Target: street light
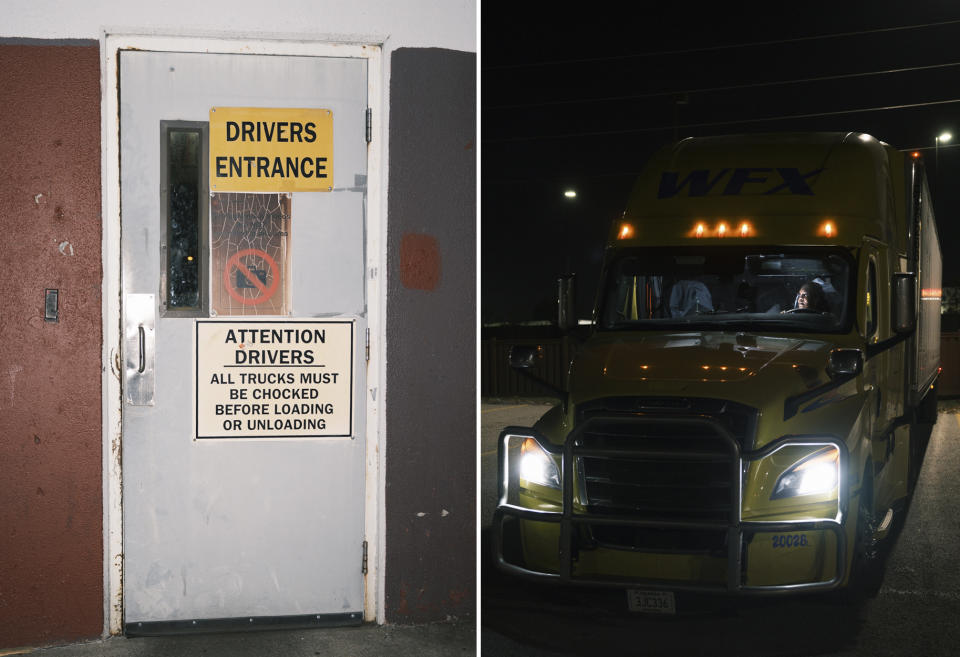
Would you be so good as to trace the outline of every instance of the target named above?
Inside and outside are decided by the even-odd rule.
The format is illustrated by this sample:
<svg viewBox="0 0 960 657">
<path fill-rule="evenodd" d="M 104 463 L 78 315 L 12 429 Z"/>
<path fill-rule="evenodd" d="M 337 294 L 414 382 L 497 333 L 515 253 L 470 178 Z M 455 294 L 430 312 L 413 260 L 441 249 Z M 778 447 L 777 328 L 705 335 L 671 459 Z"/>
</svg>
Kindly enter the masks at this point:
<svg viewBox="0 0 960 657">
<path fill-rule="evenodd" d="M 939 145 L 942 143 L 946 143 L 952 139 L 952 134 L 949 132 L 944 132 L 935 138 L 935 174 L 937 184 L 939 179 Z"/>
<path fill-rule="evenodd" d="M 563 265 L 564 273 L 561 278 L 572 276 L 571 237 L 571 214 L 573 213 L 574 203 L 578 196 L 577 192 L 573 187 L 568 187 L 562 192 L 566 202 L 564 204 L 566 207 L 562 213 L 564 221 L 564 252 Z M 561 325 L 563 320 L 561 318 Z"/>
</svg>

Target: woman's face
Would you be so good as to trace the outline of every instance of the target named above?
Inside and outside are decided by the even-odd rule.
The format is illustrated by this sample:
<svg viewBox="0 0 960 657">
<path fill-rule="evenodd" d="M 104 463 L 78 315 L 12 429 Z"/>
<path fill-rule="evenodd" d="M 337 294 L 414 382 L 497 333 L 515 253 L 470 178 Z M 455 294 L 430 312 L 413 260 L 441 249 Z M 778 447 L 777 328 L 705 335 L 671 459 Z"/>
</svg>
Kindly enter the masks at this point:
<svg viewBox="0 0 960 657">
<path fill-rule="evenodd" d="M 798 294 L 797 302 L 798 308 L 809 308 L 809 293 L 808 288 L 805 286 L 803 286 Z"/>
</svg>

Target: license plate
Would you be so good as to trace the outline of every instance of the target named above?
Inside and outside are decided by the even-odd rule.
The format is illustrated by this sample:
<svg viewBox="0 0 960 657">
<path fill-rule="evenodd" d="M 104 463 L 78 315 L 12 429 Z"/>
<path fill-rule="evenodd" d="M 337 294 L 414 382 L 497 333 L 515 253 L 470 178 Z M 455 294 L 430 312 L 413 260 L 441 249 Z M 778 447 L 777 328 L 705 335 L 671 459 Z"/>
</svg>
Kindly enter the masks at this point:
<svg viewBox="0 0 960 657">
<path fill-rule="evenodd" d="M 674 593 L 670 591 L 649 591 L 645 590 L 629 589 L 627 592 L 629 610 L 635 612 L 665 614 L 675 614 L 676 610 Z"/>
</svg>

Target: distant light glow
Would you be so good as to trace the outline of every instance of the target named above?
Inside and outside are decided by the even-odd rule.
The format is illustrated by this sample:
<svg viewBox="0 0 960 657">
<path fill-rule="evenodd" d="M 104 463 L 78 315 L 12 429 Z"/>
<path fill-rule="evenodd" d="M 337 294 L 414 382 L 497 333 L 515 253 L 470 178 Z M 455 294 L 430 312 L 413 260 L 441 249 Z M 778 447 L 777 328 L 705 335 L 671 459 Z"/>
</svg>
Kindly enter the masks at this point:
<svg viewBox="0 0 960 657">
<path fill-rule="evenodd" d="M 724 237 L 726 235 L 727 229 L 727 224 L 724 222 L 720 222 L 718 226 L 717 232 L 720 237 Z"/>
<path fill-rule="evenodd" d="M 564 191 L 564 196 L 571 199 L 577 197 L 577 194 L 575 190 L 569 189 Z"/>
<path fill-rule="evenodd" d="M 912 154 L 912 157 L 916 159 L 920 157 L 920 153 L 918 151 L 914 151 Z"/>
<path fill-rule="evenodd" d="M 632 238 L 634 235 L 634 229 L 632 225 L 627 223 L 622 223 L 617 235 L 617 239 L 623 240 Z"/>
<path fill-rule="evenodd" d="M 194 260 L 193 256 L 187 256 L 187 261 L 192 261 Z"/>
<path fill-rule="evenodd" d="M 827 220 L 822 223 L 819 228 L 818 233 L 820 235 L 828 238 L 832 238 L 836 237 L 836 226 L 832 220 Z"/>
<path fill-rule="evenodd" d="M 952 134 L 949 132 L 944 132 L 936 138 L 939 143 L 944 143 L 950 141 L 952 138 Z"/>
<path fill-rule="evenodd" d="M 747 222 L 741 222 L 740 226 L 739 231 L 741 237 L 746 237 L 750 236 L 751 232 L 751 225 Z"/>
<path fill-rule="evenodd" d="M 702 223 L 698 223 L 696 226 L 696 237 L 700 238 L 701 237 L 703 236 L 705 229 L 705 225 Z"/>
</svg>

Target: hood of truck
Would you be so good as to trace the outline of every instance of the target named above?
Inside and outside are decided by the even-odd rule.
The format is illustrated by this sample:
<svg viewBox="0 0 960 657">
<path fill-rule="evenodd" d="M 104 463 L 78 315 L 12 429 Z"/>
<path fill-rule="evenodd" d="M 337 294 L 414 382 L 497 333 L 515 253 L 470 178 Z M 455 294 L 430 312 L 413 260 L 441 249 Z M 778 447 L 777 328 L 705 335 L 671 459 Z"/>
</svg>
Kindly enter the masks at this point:
<svg viewBox="0 0 960 657">
<path fill-rule="evenodd" d="M 797 336 L 787 337 L 715 332 L 631 333 L 604 334 L 593 338 L 584 346 L 571 371 L 570 385 L 571 401 L 577 403 L 607 396 L 682 396 L 727 399 L 755 407 L 782 410 L 785 398 L 804 393 L 830 381 L 825 369 L 829 352 L 838 345 L 827 340 Z"/>
</svg>

